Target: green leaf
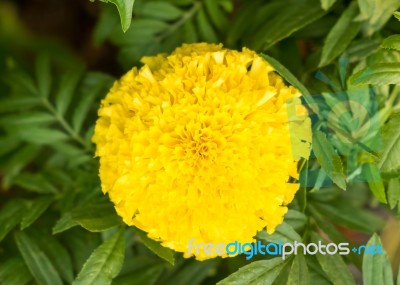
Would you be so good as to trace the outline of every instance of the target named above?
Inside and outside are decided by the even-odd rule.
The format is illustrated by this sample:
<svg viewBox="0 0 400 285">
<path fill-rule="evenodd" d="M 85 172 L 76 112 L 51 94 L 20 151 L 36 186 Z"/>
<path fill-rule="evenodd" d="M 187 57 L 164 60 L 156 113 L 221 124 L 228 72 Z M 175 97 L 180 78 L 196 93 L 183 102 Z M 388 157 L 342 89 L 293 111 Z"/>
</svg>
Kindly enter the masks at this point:
<svg viewBox="0 0 400 285">
<path fill-rule="evenodd" d="M 275 232 L 272 234 L 268 234 L 265 230 L 258 233 L 257 237 L 266 241 L 271 242 L 278 244 L 280 240 L 283 243 L 294 243 L 294 241 L 302 241 L 302 239 L 298 233 L 294 230 L 292 226 L 291 226 L 285 222 L 283 222 L 283 223 L 277 226 Z"/>
<path fill-rule="evenodd" d="M 200 262 L 192 260 L 186 263 L 179 271 L 174 274 L 169 278 L 160 283 L 164 284 L 185 285 L 189 284 L 194 285 L 203 284 L 203 280 L 210 276 L 212 271 L 217 267 L 218 261 L 217 259 L 213 259 Z"/>
<path fill-rule="evenodd" d="M 177 19 L 183 15 L 183 11 L 171 4 L 167 2 L 161 2 L 149 1 L 144 4 L 141 10 L 141 16 L 146 17 L 159 19 L 168 21 L 172 21 Z"/>
<path fill-rule="evenodd" d="M 52 231 L 53 234 L 57 234 L 67 230 L 71 228 L 79 225 L 78 222 L 73 219 L 72 212 L 67 212 L 59 219 L 53 228 Z"/>
<path fill-rule="evenodd" d="M 4 164 L 1 165 L 2 169 L 6 175 L 3 179 L 3 187 L 7 189 L 10 185 L 10 181 L 30 162 L 38 155 L 40 148 L 37 146 L 28 144 L 18 148 Z"/>
<path fill-rule="evenodd" d="M 364 285 L 374 285 L 378 284 L 383 285 L 393 285 L 393 281 L 391 265 L 385 251 L 383 254 L 378 253 L 376 254 L 368 254 L 366 251 L 364 254 L 362 268 Z M 372 246 L 381 247 L 384 252 L 380 238 L 374 233 L 366 245 L 368 247 Z"/>
<path fill-rule="evenodd" d="M 57 120 L 56 119 L 53 115 L 45 112 L 34 111 L 30 112 L 24 112 L 23 114 L 17 113 L 13 113 L 9 115 L 1 116 L 0 119 L 0 124 L 5 126 L 6 128 L 13 127 L 17 125 L 23 125 L 24 128 L 34 127 L 35 125 L 42 124 L 46 124 L 53 123 Z"/>
<path fill-rule="evenodd" d="M 72 219 L 80 225 L 86 229 L 93 232 L 97 232 L 104 231 L 111 228 L 121 225 L 121 218 L 117 215 L 113 206 L 109 203 L 105 204 L 97 204 L 86 206 L 76 209 L 72 211 Z"/>
<path fill-rule="evenodd" d="M 115 15 L 114 13 L 117 13 L 111 5 L 105 5 L 101 10 L 100 15 L 95 25 L 92 38 L 93 38 L 93 42 L 95 46 L 95 47 L 99 47 L 108 38 L 109 38 L 115 29 L 119 24 L 119 20 Z M 131 20 L 131 24 L 132 26 L 132 22 Z"/>
<path fill-rule="evenodd" d="M 287 285 L 308 285 L 310 284 L 310 280 L 307 263 L 305 258 L 302 252 L 299 252 L 294 258 L 290 271 L 287 283 Z"/>
<path fill-rule="evenodd" d="M 114 280 L 112 284 L 115 285 L 151 285 L 155 284 L 155 283 L 160 276 L 164 269 L 164 265 L 153 265 L 155 266 L 150 266 L 144 269 L 142 269 L 136 270 L 132 272 L 119 277 Z"/>
<path fill-rule="evenodd" d="M 400 207 L 400 180 L 397 178 L 393 178 L 389 180 L 387 194 L 388 199 L 388 203 L 391 209 L 393 209 L 397 206 Z"/>
<path fill-rule="evenodd" d="M 22 126 L 20 127 L 15 127 L 12 129 L 14 134 L 22 140 L 35 144 L 48 144 L 55 143 L 61 141 L 67 140 L 70 138 L 67 134 L 60 130 L 53 128 L 41 127 L 37 126 L 29 128 Z"/>
<path fill-rule="evenodd" d="M 157 255 L 168 262 L 173 266 L 175 262 L 174 258 L 173 253 L 169 248 L 164 247 L 158 242 L 148 237 L 147 234 L 139 229 L 136 229 L 136 232 L 140 238 L 144 245 Z"/>
<path fill-rule="evenodd" d="M 27 205 L 26 212 L 21 222 L 21 230 L 22 230 L 28 227 L 36 221 L 46 210 L 51 204 L 54 200 L 54 198 L 52 197 L 44 197 L 31 201 L 29 201 Z"/>
<path fill-rule="evenodd" d="M 393 63 L 380 63 L 372 65 L 352 75 L 349 79 L 349 83 L 353 85 L 361 85 L 370 84 L 377 85 L 400 84 L 400 63 L 395 62 Z"/>
<path fill-rule="evenodd" d="M 265 54 L 261 54 L 261 55 L 267 62 L 273 66 L 277 73 L 278 73 L 289 83 L 295 87 L 300 91 L 303 96 L 311 96 L 311 95 L 307 89 L 290 71 L 275 59 Z"/>
<path fill-rule="evenodd" d="M 62 234 L 63 244 L 68 248 L 68 252 L 70 253 L 73 260 L 74 271 L 79 272 L 82 268 L 86 261 L 97 247 L 101 245 L 102 243 L 101 235 L 92 233 L 80 227 L 77 227 L 66 232 Z"/>
<path fill-rule="evenodd" d="M 9 258 L 4 262 L 0 266 L 0 284 L 5 285 L 25 285 L 29 283 L 33 278 L 21 257 L 14 257 L 13 258 Z"/>
<path fill-rule="evenodd" d="M 389 49 L 393 49 L 399 51 L 400 51 L 400 35 L 394 35 L 390 36 L 384 40 L 381 46 L 383 48 Z"/>
<path fill-rule="evenodd" d="M 379 230 L 384 224 L 383 220 L 382 220 L 375 215 L 363 209 L 358 208 L 351 205 L 342 200 L 335 203 L 328 204 L 319 202 L 313 202 L 313 206 L 321 213 L 326 216 L 329 220 L 346 227 L 364 232 L 369 233 Z"/>
<path fill-rule="evenodd" d="M 131 23 L 132 16 L 132 12 L 134 1 L 135 0 L 100 0 L 103 2 L 108 2 L 112 3 L 116 6 L 120 16 L 122 29 L 125 33 L 129 28 Z"/>
<path fill-rule="evenodd" d="M 399 21 L 400 19 L 400 12 L 394 12 L 393 14 Z M 399 270 L 399 272 L 400 272 L 400 271 Z"/>
<path fill-rule="evenodd" d="M 124 230 L 121 230 L 97 248 L 92 254 L 86 262 L 77 277 L 71 285 L 106 285 L 111 284 L 112 280 L 118 275 L 122 267 L 124 259 L 125 245 Z"/>
<path fill-rule="evenodd" d="M 364 165 L 363 170 L 365 172 L 365 176 L 363 177 L 367 177 L 367 181 L 370 188 L 370 189 L 376 198 L 376 199 L 382 203 L 387 203 L 385 192 L 385 188 L 378 168 L 375 164 L 368 164 Z"/>
<path fill-rule="evenodd" d="M 245 285 L 267 284 L 271 284 L 277 277 L 281 271 L 285 264 L 285 260 L 279 257 L 268 260 L 256 261 L 248 265 L 242 267 L 236 272 L 221 281 L 216 284 L 219 285 L 240 285 L 247 284 Z"/>
<path fill-rule="evenodd" d="M 358 0 L 358 4 L 360 8 L 361 13 L 357 20 L 367 20 L 367 25 L 366 30 L 368 35 L 372 35 L 376 31 L 380 30 L 386 23 L 392 15 L 400 5 L 399 0 L 387 0 L 383 1 L 379 0 Z"/>
<path fill-rule="evenodd" d="M 83 126 L 83 124 L 89 112 L 91 107 L 93 107 L 95 99 L 104 91 L 105 92 L 111 85 L 113 81 L 113 78 L 107 75 L 100 73 L 89 73 L 85 78 L 80 91 L 80 97 L 76 107 L 73 113 L 72 120 L 72 126 L 76 133 L 80 132 Z"/>
<path fill-rule="evenodd" d="M 323 132 L 319 131 L 315 131 L 313 137 L 313 145 L 312 143 L 314 153 L 318 161 L 327 175 L 331 178 L 334 183 L 344 190 L 346 189 L 346 185 L 345 176 L 343 173 L 343 168 L 341 160 L 339 156 L 335 152 L 333 148 L 331 143 L 327 140 L 326 136 Z"/>
<path fill-rule="evenodd" d="M 25 172 L 15 176 L 12 180 L 12 185 L 15 185 L 20 187 L 26 190 L 38 193 L 45 194 L 52 194 L 57 193 L 57 189 L 41 174 L 39 173 Z"/>
<path fill-rule="evenodd" d="M 24 111 L 29 108 L 35 107 L 41 104 L 41 102 L 40 98 L 31 96 L 32 97 L 16 97 L 6 98 L 0 99 L 0 113 L 12 112 L 16 111 L 21 110 L 23 109 Z"/>
<path fill-rule="evenodd" d="M 316 257 L 321 267 L 325 273 L 329 278 L 333 285 L 347 285 L 356 284 L 348 267 L 341 256 L 337 254 L 332 255 L 328 254 L 322 254 L 318 252 L 316 255 Z M 318 236 L 315 233 L 313 236 L 313 242 L 316 243 L 320 242 L 324 245 L 327 244 L 323 241 L 319 240 Z"/>
<path fill-rule="evenodd" d="M 200 9 L 198 13 L 197 14 L 196 20 L 201 37 L 207 41 L 207 42 L 216 43 L 218 42 L 218 38 L 214 30 L 205 13 L 204 9 Z"/>
<path fill-rule="evenodd" d="M 22 218 L 25 213 L 25 204 L 24 200 L 16 199 L 15 199 L 2 206 L 2 207 L 0 211 L 0 242 L 4 239 L 7 234 L 20 222 Z"/>
<path fill-rule="evenodd" d="M 48 57 L 44 55 L 40 55 L 37 60 L 36 65 L 36 73 L 38 89 L 38 94 L 39 92 L 40 97 L 46 98 L 49 97 L 51 88 L 51 78 L 52 78 L 51 74 L 49 58 Z"/>
<path fill-rule="evenodd" d="M 74 69 L 67 73 L 62 77 L 59 89 L 56 94 L 56 103 L 55 105 L 57 113 L 63 116 L 66 112 L 74 95 L 75 90 L 81 78 L 84 71 L 83 65 Z"/>
<path fill-rule="evenodd" d="M 250 33 L 251 39 L 248 44 L 251 49 L 258 51 L 267 49 L 279 41 L 289 36 L 294 32 L 304 27 L 323 16 L 326 12 L 321 7 L 319 0 L 306 0 L 302 1 L 290 0 L 289 1 L 281 2 L 279 4 L 278 12 L 274 13 L 269 17 L 264 19 L 264 23 L 258 28 L 256 33 Z M 275 5 L 275 2 L 270 4 Z"/>
<path fill-rule="evenodd" d="M 329 33 L 325 41 L 322 51 L 322 53 L 319 65 L 320 67 L 325 65 L 331 62 L 345 50 L 358 33 L 362 24 L 352 21 L 358 12 L 357 4 L 354 1 L 344 12 Z"/>
<path fill-rule="evenodd" d="M 326 11 L 330 9 L 333 5 L 334 3 L 335 5 L 336 0 L 321 0 L 321 5 L 322 9 L 324 9 Z"/>
<path fill-rule="evenodd" d="M 400 169 L 400 114 L 395 114 L 384 127 L 382 131 L 382 135 L 383 147 L 384 151 L 380 156 L 380 160 L 378 165 L 380 169 L 383 173 L 397 173 Z"/>
<path fill-rule="evenodd" d="M 34 230 L 36 231 L 30 231 L 29 235 L 32 239 L 45 254 L 49 259 L 62 278 L 68 283 L 66 284 L 71 284 L 73 280 L 73 270 L 72 261 L 69 253 L 63 245 L 53 236 L 45 232 Z"/>
<path fill-rule="evenodd" d="M 287 213 L 285 214 L 284 221 L 292 227 L 295 231 L 300 232 L 305 226 L 307 222 L 307 216 L 303 213 L 302 212 L 290 209 L 289 209 Z"/>
<path fill-rule="evenodd" d="M 207 13 L 212 21 L 212 23 L 216 26 L 218 30 L 223 31 L 224 31 L 228 24 L 228 21 L 225 15 L 220 8 L 218 1 L 212 0 L 205 0 L 205 5 Z"/>
<path fill-rule="evenodd" d="M 15 240 L 18 248 L 27 266 L 33 277 L 34 277 L 38 284 L 43 285 L 61 285 L 63 284 L 61 279 L 54 267 L 48 258 L 31 239 L 28 235 L 23 232 L 19 232 L 15 234 Z"/>
</svg>

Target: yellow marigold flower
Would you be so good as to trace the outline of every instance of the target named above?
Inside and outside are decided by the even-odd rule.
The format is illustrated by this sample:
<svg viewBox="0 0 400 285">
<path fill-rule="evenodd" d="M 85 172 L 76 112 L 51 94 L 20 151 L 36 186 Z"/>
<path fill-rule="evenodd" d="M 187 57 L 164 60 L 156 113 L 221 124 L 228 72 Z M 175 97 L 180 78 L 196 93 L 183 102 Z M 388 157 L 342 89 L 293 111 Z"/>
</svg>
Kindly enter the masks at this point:
<svg viewBox="0 0 400 285">
<path fill-rule="evenodd" d="M 289 177 L 297 177 L 297 162 L 301 156 L 307 157 L 311 138 L 310 122 L 302 108 L 290 126 L 287 100 L 300 97 L 298 90 L 291 86 L 286 86 L 280 76 L 273 72 L 273 67 L 254 52 L 244 48 L 242 52 L 225 49 L 220 45 L 202 44 L 182 45 L 169 55 L 163 54 L 142 59 L 144 65 L 141 69 L 134 68 L 115 83 L 101 105 L 93 139 L 97 146 L 96 155 L 100 157 L 100 174 L 103 191 L 109 195 L 118 213 L 127 225 L 133 225 L 147 232 L 149 237 L 161 241 L 163 245 L 180 252 L 184 252 L 187 258 L 188 241 L 194 238 L 197 243 L 207 243 L 252 242 L 257 232 L 266 228 L 269 233 L 274 232 L 276 226 L 282 223 L 283 217 L 299 186 L 288 182 Z M 201 250 L 195 258 L 206 259 L 217 255 L 207 255 Z"/>
</svg>

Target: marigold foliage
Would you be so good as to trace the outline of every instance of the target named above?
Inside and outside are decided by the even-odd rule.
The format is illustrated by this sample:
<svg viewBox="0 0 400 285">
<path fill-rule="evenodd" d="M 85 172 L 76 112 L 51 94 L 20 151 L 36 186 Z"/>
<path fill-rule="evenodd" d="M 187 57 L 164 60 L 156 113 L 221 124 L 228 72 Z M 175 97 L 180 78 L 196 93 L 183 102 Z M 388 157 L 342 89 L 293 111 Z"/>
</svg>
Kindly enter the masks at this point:
<svg viewBox="0 0 400 285">
<path fill-rule="evenodd" d="M 274 72 L 272 66 L 255 53 L 245 48 L 242 52 L 225 49 L 221 45 L 201 44 L 182 45 L 169 55 L 164 54 L 143 58 L 144 66 L 139 69 L 135 67 L 115 83 L 101 105 L 93 139 L 97 146 L 97 154 L 100 158 L 100 174 L 103 191 L 109 195 L 118 213 L 127 225 L 133 225 L 147 232 L 150 237 L 175 250 L 187 254 L 188 241 L 194 237 L 196 243 L 208 243 L 251 242 L 257 232 L 265 228 L 271 234 L 282 221 L 283 217 L 299 186 L 288 182 L 289 177 L 297 178 L 297 162 L 301 156 L 308 157 L 311 132 L 309 120 L 298 103 L 299 91 L 293 87 L 285 85 L 281 77 Z M 289 116 L 287 104 L 290 100 L 296 104 L 289 105 L 298 110 Z M 195 258 L 202 259 L 213 257 L 200 251 Z"/>
</svg>

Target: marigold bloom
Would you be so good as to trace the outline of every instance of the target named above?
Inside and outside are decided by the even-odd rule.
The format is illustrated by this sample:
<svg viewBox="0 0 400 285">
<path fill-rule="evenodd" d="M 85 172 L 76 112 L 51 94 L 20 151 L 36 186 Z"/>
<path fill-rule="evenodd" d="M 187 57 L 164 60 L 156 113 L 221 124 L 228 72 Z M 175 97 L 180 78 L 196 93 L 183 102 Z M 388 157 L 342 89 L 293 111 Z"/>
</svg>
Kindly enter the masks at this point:
<svg viewBox="0 0 400 285">
<path fill-rule="evenodd" d="M 163 54 L 142 59 L 144 65 L 141 69 L 134 68 L 115 83 L 101 105 L 93 139 L 97 146 L 96 155 L 100 157 L 100 174 L 103 192 L 108 193 L 118 213 L 127 225 L 133 225 L 147 232 L 149 237 L 161 241 L 163 245 L 187 255 L 188 241 L 194 238 L 197 243 L 207 243 L 252 242 L 256 233 L 264 228 L 271 234 L 280 223 L 299 186 L 288 182 L 289 177 L 297 177 L 297 162 L 301 156 L 308 157 L 311 132 L 309 119 L 303 116 L 301 120 L 294 121 L 290 131 L 287 100 L 301 96 L 293 86 L 286 86 L 280 76 L 273 72 L 273 67 L 254 52 L 244 48 L 242 52 L 225 49 L 221 45 L 203 44 L 192 44 L 179 47 L 170 55 Z M 200 251 L 195 258 L 202 259 L 213 257 Z M 297 149 L 294 154 L 292 144 Z"/>
</svg>

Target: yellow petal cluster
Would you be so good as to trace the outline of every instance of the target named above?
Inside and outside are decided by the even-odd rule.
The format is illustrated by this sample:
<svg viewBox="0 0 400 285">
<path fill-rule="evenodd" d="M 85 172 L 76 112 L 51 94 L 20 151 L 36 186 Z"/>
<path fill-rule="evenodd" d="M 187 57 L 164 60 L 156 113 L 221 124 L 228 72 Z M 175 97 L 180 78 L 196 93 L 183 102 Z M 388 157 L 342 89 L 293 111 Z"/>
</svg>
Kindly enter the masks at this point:
<svg viewBox="0 0 400 285">
<path fill-rule="evenodd" d="M 117 81 L 103 101 L 99 110 L 93 141 L 97 146 L 96 155 L 100 157 L 100 174 L 103 192 L 108 193 L 118 213 L 127 225 L 133 225 L 147 232 L 149 237 L 162 242 L 164 246 L 187 254 L 188 242 L 194 238 L 196 243 L 207 243 L 252 242 L 257 232 L 266 228 L 269 233 L 274 232 L 276 226 L 282 223 L 283 217 L 299 186 L 288 182 L 290 177 L 297 178 L 297 160 L 308 155 L 310 138 L 310 121 L 306 118 L 294 120 L 295 128 L 289 127 L 288 101 L 301 95 L 293 86 L 286 86 L 281 77 L 274 72 L 272 66 L 254 52 L 244 48 L 241 52 L 227 49 L 219 45 L 201 43 L 187 45 L 177 48 L 173 53 L 142 58 L 143 68 L 134 68 Z M 214 257 L 200 251 L 195 258 L 204 259 Z M 295 139 L 291 138 L 291 129 L 295 129 Z M 301 152 L 294 155 L 293 145 Z"/>
</svg>

